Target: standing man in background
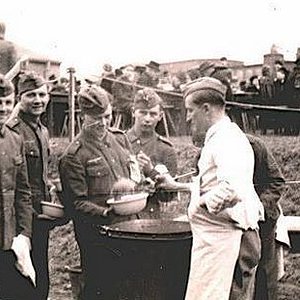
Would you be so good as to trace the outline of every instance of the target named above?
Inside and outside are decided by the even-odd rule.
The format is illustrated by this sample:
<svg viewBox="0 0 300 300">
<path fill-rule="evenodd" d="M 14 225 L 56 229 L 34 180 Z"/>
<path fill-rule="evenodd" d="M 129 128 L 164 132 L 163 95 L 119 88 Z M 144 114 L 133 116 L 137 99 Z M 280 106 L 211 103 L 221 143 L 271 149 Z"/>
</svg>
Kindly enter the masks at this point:
<svg viewBox="0 0 300 300">
<path fill-rule="evenodd" d="M 255 189 L 264 207 L 266 220 L 259 222 L 259 231 L 261 242 L 261 257 L 257 267 L 256 278 L 250 275 L 256 271 L 251 264 L 252 253 L 250 253 L 251 249 L 247 249 L 251 240 L 247 235 L 243 235 L 238 261 L 236 267 L 234 280 L 230 300 L 241 300 L 245 299 L 266 300 L 274 300 L 278 299 L 278 281 L 280 277 L 280 262 L 278 253 L 281 246 L 276 240 L 276 227 L 277 221 L 281 213 L 281 209 L 279 201 L 286 189 L 284 177 L 274 157 L 263 141 L 258 137 L 251 135 L 247 135 L 254 152 L 255 162 L 253 181 L 255 185 Z M 250 283 L 255 280 L 255 285 Z"/>
<path fill-rule="evenodd" d="M 15 45 L 12 42 L 5 40 L 6 27 L 4 22 L 0 22 L 0 72 L 1 74 L 5 74 L 9 71 L 10 71 L 17 61 L 17 53 Z"/>
<path fill-rule="evenodd" d="M 44 218 L 42 214 L 41 205 L 41 201 L 50 201 L 49 189 L 54 187 L 48 179 L 49 134 L 47 129 L 41 122 L 41 115 L 45 112 L 49 99 L 48 88 L 46 83 L 42 77 L 33 72 L 29 72 L 21 74 L 18 82 L 18 91 L 17 98 L 19 102 L 18 108 L 19 110 L 17 116 L 9 121 L 8 125 L 22 136 L 24 140 L 28 174 L 32 197 L 34 212 L 32 242 L 32 258 L 37 274 L 37 285 L 34 300 L 46 300 L 48 296 L 49 286 L 48 253 L 48 244 L 49 232 L 53 227 L 53 221 Z"/>
</svg>

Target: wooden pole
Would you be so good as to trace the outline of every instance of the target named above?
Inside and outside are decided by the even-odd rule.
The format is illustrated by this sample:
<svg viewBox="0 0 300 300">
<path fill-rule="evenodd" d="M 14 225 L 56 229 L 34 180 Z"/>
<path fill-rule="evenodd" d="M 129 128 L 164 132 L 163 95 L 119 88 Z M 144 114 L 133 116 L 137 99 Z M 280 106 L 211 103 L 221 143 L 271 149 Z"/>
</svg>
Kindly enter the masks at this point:
<svg viewBox="0 0 300 300">
<path fill-rule="evenodd" d="M 75 69 L 73 68 L 68 68 L 67 70 L 69 74 L 69 94 L 68 101 L 69 107 L 68 111 L 69 115 L 68 130 L 69 141 L 71 142 L 74 140 L 75 134 L 75 76 L 74 78 Z"/>
</svg>

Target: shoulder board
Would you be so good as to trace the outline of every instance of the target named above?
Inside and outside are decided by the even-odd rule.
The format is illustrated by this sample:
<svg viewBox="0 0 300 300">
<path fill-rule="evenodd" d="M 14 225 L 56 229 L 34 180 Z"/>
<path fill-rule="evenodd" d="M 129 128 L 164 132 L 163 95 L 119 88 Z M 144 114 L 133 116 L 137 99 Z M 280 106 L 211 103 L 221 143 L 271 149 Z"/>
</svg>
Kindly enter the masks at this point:
<svg viewBox="0 0 300 300">
<path fill-rule="evenodd" d="M 172 147 L 173 147 L 173 143 L 168 139 L 160 135 L 158 135 L 158 140 L 159 140 L 167 144 Z"/>
<path fill-rule="evenodd" d="M 18 133 L 19 133 L 19 129 L 18 129 L 20 124 L 20 120 L 16 117 L 11 119 L 6 123 L 6 125 L 7 127 L 13 130 Z"/>
<path fill-rule="evenodd" d="M 110 127 L 109 129 L 108 127 L 108 131 L 110 131 L 112 133 L 116 133 L 119 134 L 117 133 L 121 134 L 125 134 L 125 131 L 119 129 L 114 127 Z"/>
<path fill-rule="evenodd" d="M 68 147 L 66 151 L 69 154 L 75 154 L 81 146 L 81 142 L 78 140 L 74 140 Z"/>
</svg>

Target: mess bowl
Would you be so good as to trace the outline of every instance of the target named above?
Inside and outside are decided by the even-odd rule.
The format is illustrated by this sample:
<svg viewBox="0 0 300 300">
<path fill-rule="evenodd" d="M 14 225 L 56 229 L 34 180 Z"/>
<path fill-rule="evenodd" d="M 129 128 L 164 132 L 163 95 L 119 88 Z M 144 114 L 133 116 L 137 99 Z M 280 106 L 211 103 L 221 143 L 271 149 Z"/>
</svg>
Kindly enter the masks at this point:
<svg viewBox="0 0 300 300">
<path fill-rule="evenodd" d="M 42 213 L 50 217 L 56 218 L 60 218 L 64 216 L 64 206 L 60 204 L 51 202 L 43 201 L 41 201 Z"/>
<path fill-rule="evenodd" d="M 121 196 L 117 199 L 113 198 L 107 200 L 107 204 L 113 207 L 113 209 L 116 214 L 123 215 L 128 215 L 135 214 L 143 210 L 146 206 L 147 202 L 147 198 L 149 194 L 144 192 L 140 192 L 142 193 L 129 194 Z"/>
</svg>

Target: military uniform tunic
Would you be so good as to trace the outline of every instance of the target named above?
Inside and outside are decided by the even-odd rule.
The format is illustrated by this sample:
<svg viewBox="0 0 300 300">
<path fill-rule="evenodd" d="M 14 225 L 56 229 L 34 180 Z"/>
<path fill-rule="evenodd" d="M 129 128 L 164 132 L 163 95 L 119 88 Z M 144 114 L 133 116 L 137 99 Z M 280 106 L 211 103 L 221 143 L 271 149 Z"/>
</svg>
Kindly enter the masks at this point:
<svg viewBox="0 0 300 300">
<path fill-rule="evenodd" d="M 152 136 L 145 140 L 137 136 L 133 128 L 127 131 L 127 135 L 132 146 L 133 151 L 136 155 L 142 150 L 146 155 L 150 157 L 153 165 L 162 164 L 166 166 L 172 176 L 176 175 L 177 169 L 177 158 L 175 150 L 172 143 L 167 139 L 155 133 Z"/>
<path fill-rule="evenodd" d="M 65 206 L 68 206 L 69 210 L 74 222 L 76 238 L 79 245 L 81 257 L 81 265 L 86 278 L 82 298 L 91 300 L 96 299 L 119 299 L 114 294 L 116 291 L 115 285 L 119 282 L 118 276 L 122 274 L 118 256 L 119 250 L 112 245 L 112 239 L 99 233 L 98 225 L 108 225 L 125 219 L 121 216 L 118 216 L 111 212 L 107 217 L 103 216 L 104 211 L 107 207 L 106 200 L 111 197 L 110 193 L 114 183 L 121 177 L 129 178 L 131 161 L 130 156 L 131 151 L 129 141 L 122 131 L 118 130 L 109 130 L 104 137 L 100 139 L 95 128 L 90 129 L 83 127 L 82 132 L 66 150 L 61 159 L 59 166 L 65 201 Z"/>
<path fill-rule="evenodd" d="M 130 174 L 131 154 L 130 143 L 121 130 L 110 130 L 101 141 L 96 132 L 90 131 L 84 128 L 82 132 L 66 150 L 60 162 L 60 171 L 65 197 L 68 198 L 69 208 L 72 209 L 75 217 L 79 216 L 88 220 L 95 216 L 94 221 L 106 223 L 110 223 L 112 220 L 103 216 L 103 212 L 108 206 L 105 201 L 111 197 L 110 193 L 114 183 L 122 177 L 129 178 Z"/>
<path fill-rule="evenodd" d="M 20 233 L 31 238 L 32 224 L 32 212 L 30 188 L 29 188 L 23 142 L 19 135 L 8 127 L 2 127 L 0 134 L 0 217 L 0 249 L 6 250 L 10 249 L 14 237 Z"/>
<path fill-rule="evenodd" d="M 42 125 L 40 121 L 36 122 L 32 119 L 32 116 L 21 111 L 20 111 L 17 117 L 8 122 L 10 126 L 23 137 L 25 153 L 27 164 L 27 170 L 30 188 L 32 195 L 32 202 L 34 211 L 32 241 L 32 258 L 34 266 L 36 270 L 37 282 L 37 288 L 33 288 L 33 292 L 36 293 L 33 297 L 40 300 L 47 299 L 48 295 L 49 285 L 48 254 L 48 249 L 49 233 L 55 224 L 55 221 L 43 220 L 37 217 L 42 213 L 41 205 L 41 201 L 49 201 L 50 199 L 47 183 L 48 169 L 49 145 L 49 137 L 47 128 Z"/>
<path fill-rule="evenodd" d="M 151 159 L 153 166 L 160 164 L 165 165 L 172 176 L 176 175 L 177 171 L 177 156 L 174 148 L 172 143 L 167 139 L 155 133 L 147 139 L 143 139 L 139 138 L 132 127 L 127 133 L 128 138 L 131 143 L 133 151 L 136 156 L 141 150 Z M 140 217 L 145 218 L 159 218 L 160 214 L 159 201 L 163 201 L 162 202 L 171 200 L 177 193 L 164 191 L 160 190 L 162 191 L 158 191 L 151 196 L 149 196 L 147 206 L 144 211 L 139 214 Z M 149 174 L 145 174 L 145 176 L 149 176 Z"/>
<path fill-rule="evenodd" d="M 41 208 L 40 201 L 49 201 L 49 195 L 47 185 L 49 150 L 49 136 L 47 128 L 39 122 L 36 124 L 32 123 L 30 116 L 22 112 L 20 112 L 17 118 L 10 121 L 9 124 L 16 132 L 23 136 L 25 152 L 28 170 L 29 181 L 33 198 L 33 204 L 36 214 L 41 214 Z"/>
<path fill-rule="evenodd" d="M 15 266 L 17 261 L 14 253 L 11 249 L 13 238 L 20 234 L 31 238 L 32 230 L 32 206 L 30 190 L 27 173 L 26 162 L 24 152 L 24 144 L 22 138 L 8 126 L 3 126 L 0 132 L 0 267 L 0 299 L 35 299 L 31 297 L 32 284 L 26 277 L 22 276 Z"/>
</svg>

